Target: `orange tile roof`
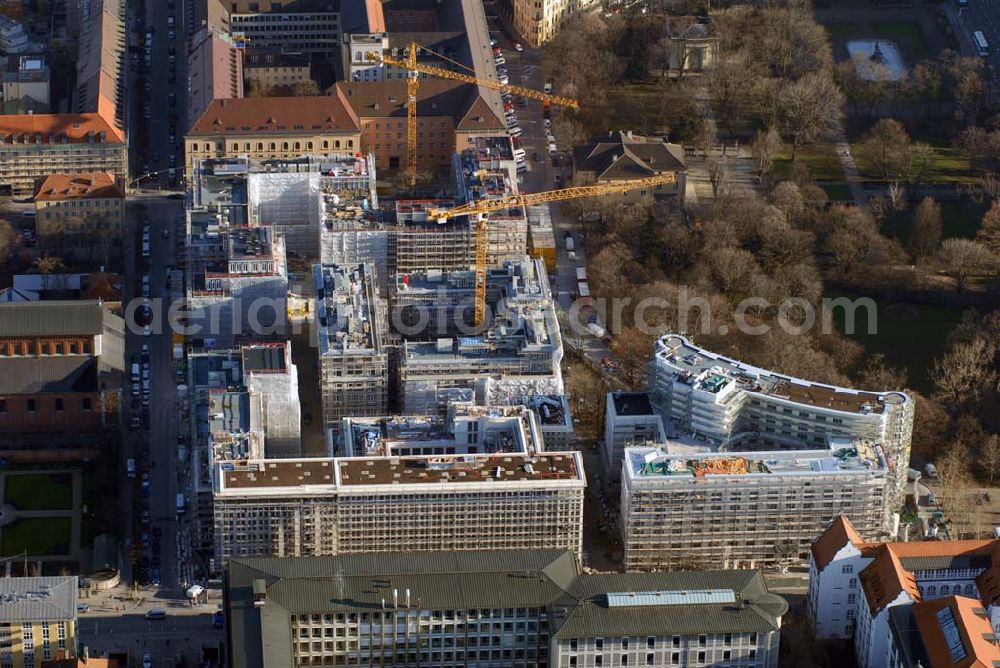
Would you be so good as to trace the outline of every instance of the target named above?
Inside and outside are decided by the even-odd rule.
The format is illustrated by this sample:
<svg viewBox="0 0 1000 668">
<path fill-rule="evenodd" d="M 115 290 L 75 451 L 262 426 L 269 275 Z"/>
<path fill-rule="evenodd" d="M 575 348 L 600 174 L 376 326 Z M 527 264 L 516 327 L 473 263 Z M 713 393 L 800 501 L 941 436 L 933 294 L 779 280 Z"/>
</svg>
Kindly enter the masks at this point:
<svg viewBox="0 0 1000 668">
<path fill-rule="evenodd" d="M 48 137 L 51 133 L 58 143 L 64 136 L 70 143 L 88 142 L 88 133 L 93 133 L 96 137 L 101 132 L 105 132 L 105 143 L 117 143 L 125 141 L 121 131 L 111 123 L 100 113 L 80 113 L 78 114 L 34 114 L 0 115 L 0 140 L 4 143 L 9 142 L 11 135 L 16 134 L 22 137 L 26 132 L 29 136 L 40 135 L 43 144 L 48 142 Z M 112 118 L 114 111 L 110 111 Z M 110 110 L 105 109 L 105 114 Z"/>
<path fill-rule="evenodd" d="M 921 601 L 921 596 L 916 584 L 915 577 L 903 567 L 898 557 L 888 545 L 880 545 L 876 550 L 873 561 L 859 573 L 859 580 L 864 591 L 870 611 L 873 616 L 880 610 L 896 599 L 901 592 L 907 592 L 914 601 Z"/>
<path fill-rule="evenodd" d="M 1000 600 L 1000 541 L 995 541 L 990 553 L 991 559 L 991 565 L 982 573 L 976 579 L 976 584 L 984 604 L 991 605 Z"/>
<path fill-rule="evenodd" d="M 111 174 L 107 172 L 89 172 L 77 174 L 52 174 L 45 179 L 39 188 L 35 196 L 35 201 L 49 201 L 86 198 L 112 198 L 125 196 L 123 185 Z"/>
<path fill-rule="evenodd" d="M 386 27 L 382 4 L 381 0 L 365 0 L 365 4 L 368 24 L 368 32 L 373 33 L 377 33 L 386 32 Z"/>
<path fill-rule="evenodd" d="M 915 604 L 913 608 L 913 614 L 932 668 L 992 668 L 1000 659 L 1000 648 L 997 643 L 985 638 L 995 635 L 981 603 L 975 599 L 959 596 L 951 596 Z M 957 660 L 953 655 L 937 614 L 945 608 L 950 608 L 961 642 L 961 649 L 956 648 Z"/>
<path fill-rule="evenodd" d="M 989 554 L 997 542 L 992 540 L 956 540 L 952 541 L 928 541 L 894 542 L 883 544 L 890 549 L 900 558 L 937 557 L 950 557 L 977 554 Z M 862 552 L 873 556 L 882 544 L 869 543 L 862 546 Z"/>
<path fill-rule="evenodd" d="M 837 553 L 841 549 L 849 543 L 852 543 L 859 547 L 864 544 L 862 537 L 858 534 L 850 521 L 846 516 L 840 515 L 835 519 L 811 546 L 811 550 L 818 572 L 823 571 Z"/>
<path fill-rule="evenodd" d="M 297 131 L 305 132 L 320 131 L 348 131 L 357 132 L 359 128 L 357 116 L 338 88 L 334 88 L 334 94 L 329 96 L 215 99 L 188 132 L 188 137 L 213 136 L 235 134 L 291 134 Z"/>
</svg>

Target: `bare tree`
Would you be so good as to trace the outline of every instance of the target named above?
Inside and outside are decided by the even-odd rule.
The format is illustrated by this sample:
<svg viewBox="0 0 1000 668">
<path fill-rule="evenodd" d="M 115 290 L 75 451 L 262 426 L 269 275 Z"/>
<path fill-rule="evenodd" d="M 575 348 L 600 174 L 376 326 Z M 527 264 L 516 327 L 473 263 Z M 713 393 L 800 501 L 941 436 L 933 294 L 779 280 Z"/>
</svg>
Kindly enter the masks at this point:
<svg viewBox="0 0 1000 668">
<path fill-rule="evenodd" d="M 976 239 L 978 241 L 995 254 L 1000 254 L 1000 201 L 994 200 L 990 208 L 984 215 Z"/>
<path fill-rule="evenodd" d="M 918 207 L 914 219 L 911 241 L 912 252 L 917 259 L 923 259 L 934 255 L 938 250 L 941 242 L 942 222 L 940 206 L 933 198 L 925 197 Z"/>
<path fill-rule="evenodd" d="M 968 447 L 965 443 L 958 441 L 951 446 L 943 457 L 938 458 L 935 465 L 937 469 L 938 477 L 942 492 L 941 496 L 946 500 L 946 506 L 953 517 L 960 517 L 966 503 L 972 480 L 971 475 L 971 454 Z"/>
<path fill-rule="evenodd" d="M 296 82 L 291 88 L 291 95 L 299 97 L 316 96 L 320 94 L 319 86 L 312 79 Z"/>
<path fill-rule="evenodd" d="M 940 255 L 947 274 L 952 277 L 956 285 L 956 291 L 960 293 L 964 290 L 970 277 L 993 270 L 997 263 L 997 257 L 987 248 L 978 242 L 961 238 L 949 238 L 942 244 Z"/>
<path fill-rule="evenodd" d="M 10 223 L 4 220 L 0 220 L 0 264 L 5 263 L 11 253 L 16 246 L 17 242 L 17 235 Z"/>
<path fill-rule="evenodd" d="M 898 390 L 907 386 L 907 373 L 905 368 L 894 367 L 887 365 L 884 354 L 876 353 L 869 358 L 864 368 L 859 372 L 858 385 L 865 389 L 879 391 Z"/>
<path fill-rule="evenodd" d="M 725 292 L 729 292 L 733 290 L 746 290 L 747 282 L 752 275 L 760 271 L 753 254 L 743 248 L 721 247 L 714 250 L 708 258 L 709 265 L 714 279 L 719 288 Z"/>
<path fill-rule="evenodd" d="M 770 173 L 773 167 L 773 162 L 775 154 L 781 150 L 782 144 L 781 137 L 776 128 L 773 126 L 765 130 L 758 130 L 752 144 L 752 151 L 758 167 L 758 174 L 763 177 Z"/>
<path fill-rule="evenodd" d="M 996 348 L 988 342 L 985 337 L 978 336 L 970 340 L 955 342 L 949 350 L 933 362 L 931 369 L 931 375 L 937 390 L 937 396 L 956 407 L 971 401 L 978 401 L 984 389 L 996 381 L 997 373 L 993 365 Z"/>
<path fill-rule="evenodd" d="M 718 199 L 723 199 L 729 192 L 729 182 L 730 174 L 727 160 L 724 157 L 720 159 L 710 161 L 708 166 L 709 178 L 712 190 L 713 198 Z"/>
<path fill-rule="evenodd" d="M 983 441 L 981 456 L 982 456 L 982 464 L 985 469 L 989 484 L 993 485 L 1000 466 L 1000 435 L 996 434 L 992 434 Z"/>
<path fill-rule="evenodd" d="M 882 119 L 866 134 L 860 143 L 859 157 L 862 167 L 865 171 L 886 181 L 895 207 L 901 206 L 902 184 L 920 181 L 929 167 L 933 158 L 933 153 L 928 146 L 921 144 L 913 144 L 902 125 L 894 119 Z"/>
<path fill-rule="evenodd" d="M 797 148 L 834 135 L 840 128 L 843 115 L 844 95 L 827 73 L 813 72 L 785 86 L 780 95 L 780 107 L 784 132 L 792 137 L 793 149 L 792 158 L 795 159 Z"/>
</svg>

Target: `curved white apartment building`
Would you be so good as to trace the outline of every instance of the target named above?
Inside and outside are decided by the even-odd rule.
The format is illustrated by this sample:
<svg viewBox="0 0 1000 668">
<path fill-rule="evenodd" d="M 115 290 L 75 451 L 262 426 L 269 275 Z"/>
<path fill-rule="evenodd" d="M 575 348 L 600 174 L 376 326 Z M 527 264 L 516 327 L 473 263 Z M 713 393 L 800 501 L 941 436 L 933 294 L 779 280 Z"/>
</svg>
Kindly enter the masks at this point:
<svg viewBox="0 0 1000 668">
<path fill-rule="evenodd" d="M 701 348 L 680 334 L 667 334 L 657 341 L 652 362 L 651 385 L 652 398 L 672 420 L 672 433 L 686 433 L 720 450 L 787 449 L 813 449 L 826 447 L 828 437 L 858 438 L 881 445 L 888 467 L 887 514 L 897 510 L 903 501 L 909 460 L 915 400 L 903 391 L 870 392 L 812 382 L 761 369 Z"/>
</svg>

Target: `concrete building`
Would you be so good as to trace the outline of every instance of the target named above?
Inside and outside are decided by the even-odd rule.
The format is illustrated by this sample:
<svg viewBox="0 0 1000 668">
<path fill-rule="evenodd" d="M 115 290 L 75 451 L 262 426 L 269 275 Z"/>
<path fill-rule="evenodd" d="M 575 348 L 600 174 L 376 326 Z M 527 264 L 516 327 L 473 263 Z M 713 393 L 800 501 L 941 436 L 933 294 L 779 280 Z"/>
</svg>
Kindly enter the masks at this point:
<svg viewBox="0 0 1000 668">
<path fill-rule="evenodd" d="M 0 15 L 0 53 L 8 55 L 21 53 L 32 49 L 35 46 L 29 42 L 28 36 L 22 24 L 16 20 L 7 15 Z"/>
<path fill-rule="evenodd" d="M 244 79 L 243 62 L 240 51 L 229 36 L 225 33 L 203 28 L 194 34 L 189 41 L 187 57 L 188 88 L 187 99 L 187 118 L 192 124 L 202 116 L 214 100 L 242 98 Z"/>
<path fill-rule="evenodd" d="M 3 76 L 2 92 L 0 96 L 3 114 L 49 113 L 50 109 L 50 93 L 51 71 L 44 53 L 10 55 L 7 60 L 7 66 Z"/>
<path fill-rule="evenodd" d="M 476 391 L 476 401 L 486 406 L 523 406 L 533 411 L 539 423 L 546 451 L 560 451 L 576 449 L 576 434 L 568 399 L 565 394 L 553 393 L 545 394 L 537 384 L 531 382 L 523 383 L 488 377 Z"/>
<path fill-rule="evenodd" d="M 229 558 L 248 555 L 306 556 L 348 553 L 451 551 L 516 549 L 566 549 L 579 560 L 582 554 L 582 513 L 586 481 L 580 452 L 561 453 L 516 453 L 266 460 L 248 461 L 217 467 L 214 472 L 215 563 L 218 568 Z"/>
<path fill-rule="evenodd" d="M 324 429 L 339 429 L 341 419 L 350 416 L 372 416 L 385 414 L 388 409 L 388 353 L 386 343 L 387 330 L 384 305 L 378 294 L 377 279 L 372 265 L 362 264 L 351 268 L 317 264 L 313 270 L 316 292 L 316 339 Z"/>
<path fill-rule="evenodd" d="M 622 196 L 629 202 L 648 202 L 655 199 L 674 197 L 683 201 L 686 178 L 686 167 L 683 147 L 658 138 L 643 137 L 629 131 L 614 133 L 573 149 L 573 185 L 607 184 L 674 173 L 677 181 L 658 185 L 652 188 L 631 190 Z"/>
<path fill-rule="evenodd" d="M 245 40 L 255 47 L 276 47 L 311 54 L 324 59 L 336 58 L 340 52 L 341 29 L 339 3 L 329 0 L 300 0 L 279 2 L 272 0 L 252 2 L 239 0 L 230 4 L 230 28 L 234 39 Z"/>
<path fill-rule="evenodd" d="M 647 393 L 637 392 L 613 392 L 608 394 L 606 400 L 605 423 L 602 451 L 602 465 L 609 482 L 614 483 L 620 481 L 625 448 L 635 446 L 664 444 L 666 439 L 662 418 L 653 406 Z"/>
<path fill-rule="evenodd" d="M 310 67 L 311 59 L 308 54 L 300 52 L 293 52 L 280 48 L 254 48 L 246 50 L 244 61 L 244 72 L 247 83 L 255 82 L 265 90 L 277 87 L 286 87 L 290 88 L 298 84 L 312 81 L 310 74 Z"/>
<path fill-rule="evenodd" d="M 840 438 L 821 450 L 671 454 L 657 447 L 626 447 L 621 480 L 621 525 L 625 570 L 649 570 L 694 567 L 781 567 L 804 560 L 811 541 L 832 519 L 842 513 L 852 517 L 864 535 L 875 537 L 882 529 L 887 494 L 887 463 L 879 445 Z"/>
<path fill-rule="evenodd" d="M 381 55 L 389 50 L 389 35 L 385 32 L 351 34 L 346 36 L 344 47 L 344 60 L 345 80 L 353 82 L 363 82 L 382 81 L 385 68 L 371 57 L 375 55 Z"/>
<path fill-rule="evenodd" d="M 101 302 L 39 301 L 0 304 L 0 435 L 93 433 L 117 426 L 124 365 L 124 321 Z M 65 446 L 66 442 L 50 436 L 39 441 L 4 439 L 3 457 L 9 460 L 18 456 L 18 448 L 57 448 Z"/>
<path fill-rule="evenodd" d="M 127 172 L 127 154 L 124 134 L 106 117 L 97 113 L 76 114 L 36 114 L 0 116 L 0 191 L 20 195 L 34 195 L 37 180 L 54 173 L 81 173 L 106 172 L 123 177 Z"/>
<path fill-rule="evenodd" d="M 471 666 L 510 666 L 516 668 L 567 668 L 574 666 L 707 666 L 769 668 L 777 666 L 780 626 L 788 605 L 781 597 L 767 591 L 763 576 L 757 571 L 721 571 L 648 574 L 583 574 L 570 551 L 506 550 L 486 552 L 432 552 L 421 554 L 348 555 L 310 559 L 244 558 L 230 560 L 225 579 L 228 646 L 233 648 L 233 664 L 251 668 L 302 665 L 424 665 L 448 668 Z"/>
<path fill-rule="evenodd" d="M 560 332 L 546 272 L 541 261 L 525 258 L 521 262 L 507 262 L 502 268 L 487 270 L 487 328 L 475 336 L 442 336 L 431 323 L 426 336 L 404 341 L 400 351 L 400 375 L 401 403 L 406 414 L 429 415 L 441 413 L 449 401 L 470 401 L 478 384 L 491 378 L 518 385 L 521 394 L 561 394 L 563 390 L 560 365 L 563 353 Z"/>
<path fill-rule="evenodd" d="M 322 97 L 254 98 L 213 100 L 206 110 L 192 125 L 185 138 L 186 176 L 191 179 L 195 167 L 205 159 L 247 157 L 253 160 L 296 159 L 304 155 L 323 156 L 356 151 L 362 146 L 357 115 L 338 87 L 336 94 Z"/>
<path fill-rule="evenodd" d="M 13 668 L 41 668 L 43 662 L 59 659 L 68 659 L 76 657 L 76 625 L 78 594 L 78 578 L 74 576 L 54 576 L 50 577 L 25 577 L 3 578 L 0 582 L 0 635 L 5 639 L 0 649 L 0 663 Z"/>
<path fill-rule="evenodd" d="M 884 526 L 888 529 L 892 514 L 902 506 L 909 462 L 913 420 L 914 400 L 904 392 L 868 392 L 816 383 L 757 368 L 698 347 L 683 336 L 669 333 L 657 342 L 651 369 L 651 386 L 653 402 L 661 407 L 672 421 L 667 433 L 686 434 L 710 447 L 728 449 L 731 442 L 741 450 L 764 449 L 788 449 L 826 447 L 829 438 L 861 439 L 879 446 L 887 462 L 888 472 Z"/>
<path fill-rule="evenodd" d="M 270 226 L 222 225 L 216 216 L 205 211 L 193 211 L 188 214 L 189 229 L 188 236 L 189 257 L 186 268 L 187 277 L 184 320 L 187 326 L 186 339 L 211 342 L 211 346 L 230 347 L 238 340 L 284 340 L 286 336 L 288 278 L 284 241 Z"/>
<path fill-rule="evenodd" d="M 109 236 L 116 244 L 122 240 L 125 211 L 125 188 L 121 179 L 107 172 L 76 174 L 52 174 L 43 180 L 34 197 L 36 231 L 39 245 L 43 247 L 51 246 L 57 237 L 70 238 L 83 235 Z"/>
<path fill-rule="evenodd" d="M 879 543 L 865 542 L 847 517 L 837 517 L 811 546 L 807 611 L 818 639 L 852 639 L 858 663 L 861 668 L 978 665 L 994 665 L 1000 658 L 996 634 L 1000 618 L 1000 540 L 923 541 Z"/>
</svg>

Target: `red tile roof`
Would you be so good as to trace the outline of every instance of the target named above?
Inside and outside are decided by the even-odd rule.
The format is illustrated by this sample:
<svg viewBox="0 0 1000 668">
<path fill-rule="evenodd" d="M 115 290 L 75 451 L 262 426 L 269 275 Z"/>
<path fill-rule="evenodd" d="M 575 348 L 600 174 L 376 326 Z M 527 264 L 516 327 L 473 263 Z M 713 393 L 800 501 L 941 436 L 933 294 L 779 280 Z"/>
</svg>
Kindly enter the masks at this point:
<svg viewBox="0 0 1000 668">
<path fill-rule="evenodd" d="M 206 110 L 187 133 L 189 137 L 254 134 L 285 134 L 338 131 L 355 132 L 359 130 L 358 117 L 337 87 L 330 96 L 218 99 L 212 101 Z"/>
<path fill-rule="evenodd" d="M 811 551 L 818 571 L 822 572 L 838 552 L 850 542 L 859 547 L 865 543 L 846 516 L 841 515 L 837 517 L 811 546 Z"/>
<path fill-rule="evenodd" d="M 995 635 L 981 603 L 975 599 L 959 596 L 952 596 L 913 605 L 913 614 L 932 668 L 991 668 L 1000 661 L 1000 648 L 995 640 L 987 640 Z M 941 623 L 939 613 L 946 608 L 950 610 L 962 647 L 954 643 L 950 647 Z"/>
<path fill-rule="evenodd" d="M 35 196 L 35 201 L 49 201 L 71 199 L 121 198 L 125 196 L 123 184 L 108 172 L 90 172 L 77 174 L 52 174 L 45 179 L 39 188 Z"/>
<path fill-rule="evenodd" d="M 92 134 L 96 140 L 101 132 L 105 132 L 105 143 L 121 143 L 124 139 L 120 130 L 98 113 L 80 113 L 78 114 L 34 114 L 0 115 L 0 142 L 5 143 L 9 142 L 12 135 L 18 135 L 22 144 L 25 133 L 34 139 L 37 134 L 43 144 L 49 142 L 49 134 L 53 135 L 57 143 L 64 137 L 70 142 L 75 143 L 87 142 Z"/>
<path fill-rule="evenodd" d="M 907 592 L 914 601 L 920 601 L 921 597 L 914 576 L 902 566 L 898 557 L 887 544 L 878 546 L 873 561 L 859 573 L 859 579 L 865 594 L 871 614 L 874 616 L 877 612 L 896 599 L 901 592 Z"/>
</svg>

